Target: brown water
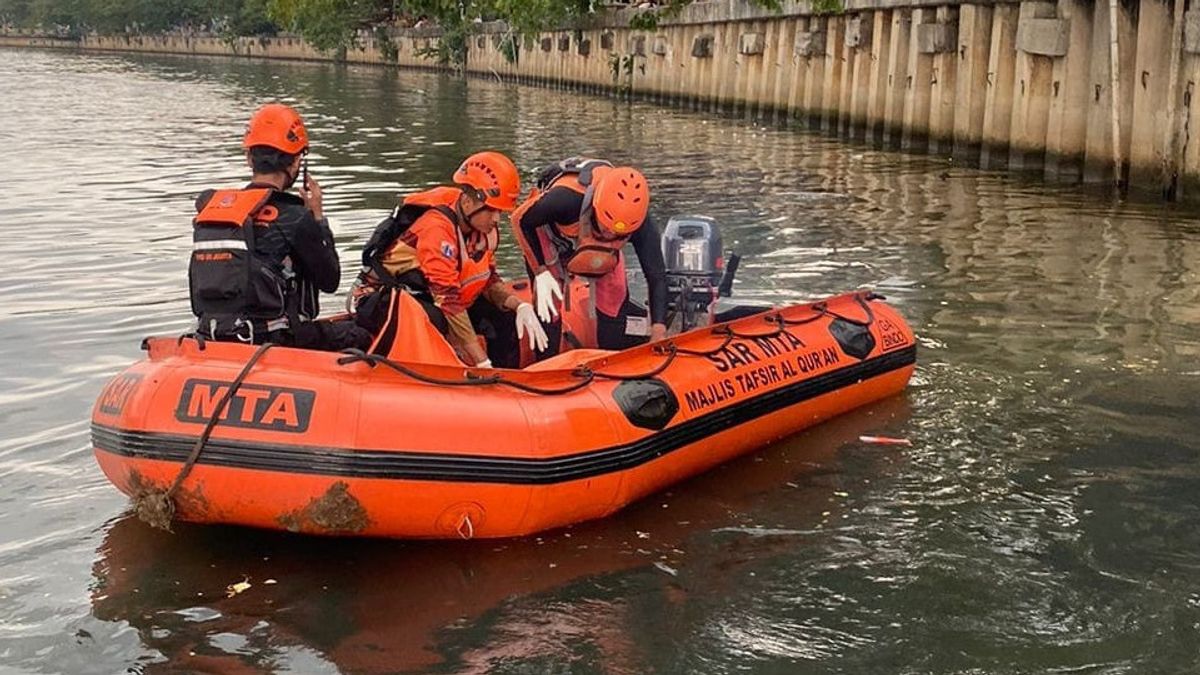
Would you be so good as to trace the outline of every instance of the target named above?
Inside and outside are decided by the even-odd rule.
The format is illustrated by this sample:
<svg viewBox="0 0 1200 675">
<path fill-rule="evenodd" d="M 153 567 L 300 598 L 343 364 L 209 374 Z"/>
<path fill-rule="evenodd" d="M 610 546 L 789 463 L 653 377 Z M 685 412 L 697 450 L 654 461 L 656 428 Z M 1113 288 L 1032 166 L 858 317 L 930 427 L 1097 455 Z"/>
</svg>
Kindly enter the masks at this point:
<svg viewBox="0 0 1200 675">
<path fill-rule="evenodd" d="M 1123 204 L 1068 188 L 1031 184 L 929 158 L 878 152 L 800 131 L 496 82 L 321 65 L 0 50 L 0 613 L 0 671 L 50 673 L 195 672 L 795 673 L 1185 673 L 1200 668 L 1200 363 L 1200 216 L 1157 205 Z M 658 216 L 697 211 L 720 219 L 728 246 L 746 256 L 735 291 L 742 300 L 783 303 L 870 285 L 889 297 L 920 335 L 919 369 L 907 394 L 841 418 L 644 501 L 607 520 L 521 541 L 455 543 L 323 540 L 227 528 L 181 527 L 171 536 L 143 527 L 93 464 L 88 435 L 89 407 L 108 376 L 137 358 L 142 335 L 183 332 L 189 323 L 185 277 L 192 197 L 205 187 L 239 184 L 245 175 L 237 144 L 245 119 L 256 104 L 280 97 L 302 109 L 316 143 L 312 171 L 323 182 L 343 261 L 352 269 L 358 245 L 400 192 L 440 182 L 466 153 L 487 146 L 510 152 L 525 170 L 574 152 L 606 156 L 643 166 L 651 179 Z M 912 448 L 864 445 L 857 437 L 876 433 L 909 438 Z M 226 598 L 226 586 L 246 579 L 251 588 Z"/>
</svg>

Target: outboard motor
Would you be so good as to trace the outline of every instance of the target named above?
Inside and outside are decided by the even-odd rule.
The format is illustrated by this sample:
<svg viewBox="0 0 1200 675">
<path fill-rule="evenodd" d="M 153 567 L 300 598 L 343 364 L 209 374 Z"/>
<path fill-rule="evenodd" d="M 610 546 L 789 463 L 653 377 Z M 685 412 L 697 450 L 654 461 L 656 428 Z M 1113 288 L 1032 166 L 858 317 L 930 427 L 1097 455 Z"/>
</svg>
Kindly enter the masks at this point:
<svg viewBox="0 0 1200 675">
<path fill-rule="evenodd" d="M 717 296 L 729 296 L 739 260 L 737 254 L 731 254 L 727 265 L 725 261 L 722 240 L 716 220 L 706 216 L 689 215 L 671 217 L 664 230 L 661 241 L 668 289 L 668 332 L 685 332 L 697 326 L 711 323 Z"/>
</svg>

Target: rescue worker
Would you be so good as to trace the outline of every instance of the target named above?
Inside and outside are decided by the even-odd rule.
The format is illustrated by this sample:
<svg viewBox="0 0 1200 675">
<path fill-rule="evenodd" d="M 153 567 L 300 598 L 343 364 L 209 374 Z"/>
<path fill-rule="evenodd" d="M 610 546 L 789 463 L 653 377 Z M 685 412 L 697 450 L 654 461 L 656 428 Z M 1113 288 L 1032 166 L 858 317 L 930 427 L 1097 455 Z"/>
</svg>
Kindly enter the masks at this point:
<svg viewBox="0 0 1200 675">
<path fill-rule="evenodd" d="M 564 287 L 574 275 L 591 279 L 592 300 L 596 315 L 596 341 L 599 348 L 620 350 L 646 341 L 629 328 L 629 296 L 622 250 L 626 241 L 632 244 L 649 288 L 650 341 L 662 340 L 666 335 L 667 290 L 664 263 L 658 233 L 648 214 L 649 194 L 646 178 L 634 167 L 616 167 L 604 160 L 572 157 L 543 169 L 535 189 L 513 215 L 513 229 L 525 256 L 538 313 L 549 337 L 549 348 L 540 354 L 541 358 L 558 353 L 562 339 L 562 323 L 560 315 Z"/>
<path fill-rule="evenodd" d="M 377 336 L 372 352 L 387 353 L 395 337 L 389 324 L 394 293 L 405 292 L 420 302 L 434 326 L 440 330 L 466 364 L 481 367 L 519 368 L 521 339 L 528 335 L 531 350 L 545 349 L 547 337 L 531 305 L 511 294 L 496 271 L 495 255 L 500 214 L 514 209 L 520 190 L 519 172 L 511 160 L 501 153 L 486 150 L 467 157 L 453 174 L 453 184 L 406 196 L 389 217 L 378 226 L 363 250 L 363 268 L 347 302 L 360 325 Z M 485 337 L 486 350 L 479 344 L 478 335 Z"/>
<path fill-rule="evenodd" d="M 194 248 L 188 268 L 192 309 L 198 320 L 197 334 L 209 339 L 259 344 L 269 342 L 299 348 L 334 350 L 369 347 L 370 335 L 350 322 L 317 321 L 319 292 L 335 292 L 340 282 L 340 264 L 330 227 L 324 216 L 321 187 L 304 169 L 304 181 L 295 194 L 288 193 L 301 175 L 310 143 L 302 118 L 289 106 L 275 103 L 262 106 L 250 119 L 242 144 L 252 175 L 249 185 L 239 190 L 207 190 L 195 201 L 198 214 L 194 220 Z"/>
</svg>

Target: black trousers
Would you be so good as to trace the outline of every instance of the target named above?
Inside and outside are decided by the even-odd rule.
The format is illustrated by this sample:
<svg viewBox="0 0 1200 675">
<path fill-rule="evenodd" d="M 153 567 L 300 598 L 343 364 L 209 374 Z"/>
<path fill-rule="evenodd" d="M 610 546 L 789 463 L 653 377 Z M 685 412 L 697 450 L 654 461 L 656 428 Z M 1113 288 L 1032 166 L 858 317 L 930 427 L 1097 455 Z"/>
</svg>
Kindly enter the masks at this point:
<svg viewBox="0 0 1200 675">
<path fill-rule="evenodd" d="M 302 323 L 296 327 L 271 332 L 267 334 L 267 340 L 284 346 L 323 351 L 340 351 L 348 348 L 363 350 L 369 349 L 373 336 L 350 320 L 327 321 L 326 319 Z"/>
<path fill-rule="evenodd" d="M 213 336 L 201 328 L 198 333 L 209 339 L 231 342 L 242 342 L 249 336 L 251 343 L 258 345 L 268 342 L 287 347 L 334 352 L 346 349 L 368 349 L 373 339 L 370 332 L 360 327 L 350 320 L 316 320 L 301 323 L 291 327 L 269 331 L 262 328 L 252 333 L 248 331 L 227 331 Z"/>
<path fill-rule="evenodd" d="M 520 368 L 520 346 L 516 333 L 515 312 L 505 311 L 481 296 L 467 310 L 476 333 L 485 338 L 488 357 L 496 368 Z"/>
</svg>

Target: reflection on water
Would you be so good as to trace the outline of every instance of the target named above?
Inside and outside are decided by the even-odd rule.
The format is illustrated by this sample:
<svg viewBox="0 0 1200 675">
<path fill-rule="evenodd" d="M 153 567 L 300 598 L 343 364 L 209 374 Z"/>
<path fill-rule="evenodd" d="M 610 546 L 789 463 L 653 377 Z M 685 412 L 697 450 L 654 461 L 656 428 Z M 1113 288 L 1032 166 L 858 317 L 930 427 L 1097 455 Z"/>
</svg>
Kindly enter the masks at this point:
<svg viewBox="0 0 1200 675">
<path fill-rule="evenodd" d="M 494 82 L 325 65 L 87 55 L 0 50 L 0 195 L 0 644 L 0 664 L 20 671 L 433 672 L 1186 672 L 1200 665 L 1192 637 L 1200 623 L 1200 465 L 1194 431 L 1200 415 L 1200 218 L 1174 207 L 1120 204 L 1073 189 L 1032 185 L 930 158 L 881 153 L 798 131 Z M 150 531 L 123 514 L 124 501 L 96 470 L 88 445 L 87 412 L 103 380 L 134 358 L 142 335 L 183 331 L 189 321 L 184 280 L 192 196 L 205 188 L 244 181 L 238 138 L 250 109 L 267 98 L 294 102 L 304 113 L 314 139 L 313 174 L 322 181 L 343 262 L 352 271 L 359 244 L 401 192 L 438 183 L 471 151 L 488 146 L 510 152 L 524 170 L 573 152 L 609 156 L 645 167 L 659 216 L 698 211 L 720 219 L 727 245 L 745 256 L 735 291 L 745 301 L 785 302 L 874 285 L 906 315 L 922 342 L 919 370 L 907 395 L 843 418 L 653 498 L 605 521 L 530 540 L 460 544 L 313 540 L 232 529 L 187 527 L 170 536 Z M 910 438 L 912 448 L 867 447 L 856 438 L 872 431 Z M 511 276 L 519 261 L 509 245 L 501 263 Z M 226 586 L 245 579 L 250 589 L 226 598 Z"/>
<path fill-rule="evenodd" d="M 175 537 L 151 530 L 130 515 L 117 519 L 107 531 L 94 566 L 93 612 L 98 619 L 130 622 L 146 644 L 174 662 L 197 660 L 225 673 L 243 663 L 260 669 L 313 649 L 324 662 L 346 672 L 381 672 L 437 667 L 489 670 L 511 659 L 542 658 L 548 666 L 581 660 L 597 669 L 622 663 L 617 671 L 642 672 L 655 655 L 644 652 L 638 623 L 661 624 L 662 613 L 733 601 L 742 587 L 729 576 L 748 572 L 799 544 L 841 538 L 825 528 L 852 508 L 825 466 L 839 447 L 855 439 L 862 429 L 902 424 L 910 413 L 904 399 L 894 399 L 846 417 L 642 503 L 619 517 L 544 536 L 515 541 L 437 542 L 331 541 L 226 528 L 183 526 Z M 710 532 L 717 539 L 700 545 L 704 553 L 692 564 L 691 540 L 697 532 Z M 225 586 L 246 579 L 252 587 L 230 598 Z M 752 508 L 771 515 L 766 526 L 745 516 Z M 770 617 L 749 617 L 766 627 Z M 231 649 L 231 635 L 241 640 Z M 645 595 L 660 596 L 648 604 Z"/>
</svg>

